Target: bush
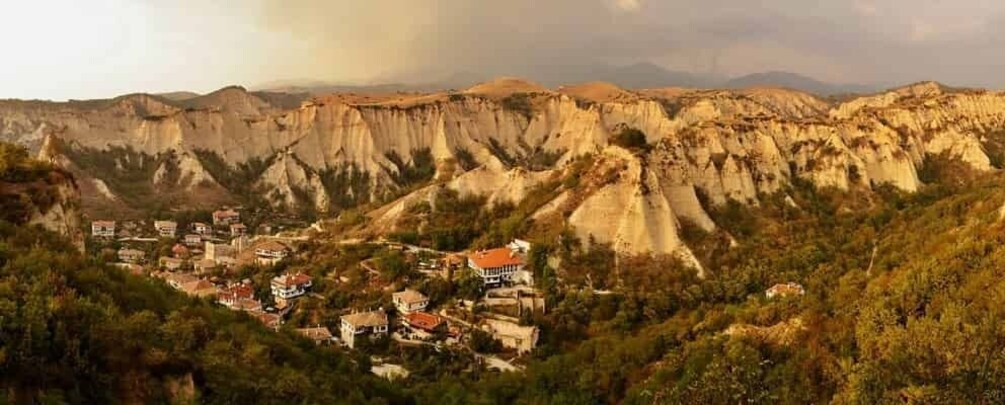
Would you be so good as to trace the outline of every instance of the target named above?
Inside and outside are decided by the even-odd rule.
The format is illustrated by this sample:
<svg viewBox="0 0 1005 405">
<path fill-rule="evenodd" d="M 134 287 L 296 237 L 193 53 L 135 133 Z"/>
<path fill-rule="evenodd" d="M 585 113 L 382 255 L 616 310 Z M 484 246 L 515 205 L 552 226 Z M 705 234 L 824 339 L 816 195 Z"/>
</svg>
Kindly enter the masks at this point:
<svg viewBox="0 0 1005 405">
<path fill-rule="evenodd" d="M 615 145 L 623 147 L 627 149 L 634 150 L 648 151 L 650 149 L 646 139 L 646 135 L 640 130 L 635 128 L 624 126 L 611 138 L 611 143 Z"/>
</svg>

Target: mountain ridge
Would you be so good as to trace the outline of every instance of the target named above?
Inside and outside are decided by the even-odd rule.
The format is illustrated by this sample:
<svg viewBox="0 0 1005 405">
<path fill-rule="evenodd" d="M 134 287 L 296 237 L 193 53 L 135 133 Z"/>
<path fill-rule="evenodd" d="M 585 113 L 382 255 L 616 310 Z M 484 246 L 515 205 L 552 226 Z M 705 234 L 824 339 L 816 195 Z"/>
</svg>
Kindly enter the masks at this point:
<svg viewBox="0 0 1005 405">
<path fill-rule="evenodd" d="M 488 195 L 488 201 L 518 203 L 555 176 L 566 178 L 573 163 L 590 156 L 594 163 L 580 174 L 596 177 L 595 187 L 584 191 L 575 186 L 556 187 L 550 205 L 564 207 L 553 221 L 574 230 L 579 237 L 612 244 L 625 253 L 691 254 L 677 231 L 684 219 L 714 229 L 707 212 L 732 201 L 755 206 L 763 196 L 781 192 L 798 180 L 844 190 L 869 190 L 887 183 L 909 193 L 924 187 L 918 173 L 931 156 L 946 155 L 977 171 L 991 171 L 999 153 L 988 140 L 1005 124 L 1005 94 L 980 90 L 952 89 L 929 82 L 838 103 L 793 90 L 766 88 L 731 90 L 659 89 L 634 92 L 598 82 L 554 91 L 521 79 L 505 78 L 476 85 L 467 91 L 420 94 L 365 95 L 339 94 L 305 98 L 293 108 L 241 87 L 228 87 L 183 103 L 138 95 L 67 112 L 59 104 L 0 102 L 0 136 L 37 148 L 46 139 L 58 139 L 82 183 L 86 201 L 139 206 L 155 194 L 162 204 L 207 208 L 244 195 L 258 196 L 275 209 L 302 210 L 323 218 L 360 205 L 398 204 L 371 215 L 384 231 L 393 231 L 411 203 L 433 196 L 436 188 L 446 187 L 461 195 Z M 602 214 L 618 226 L 597 229 L 590 221 Z M 625 144 L 625 135 L 635 132 L 642 138 Z"/>
</svg>

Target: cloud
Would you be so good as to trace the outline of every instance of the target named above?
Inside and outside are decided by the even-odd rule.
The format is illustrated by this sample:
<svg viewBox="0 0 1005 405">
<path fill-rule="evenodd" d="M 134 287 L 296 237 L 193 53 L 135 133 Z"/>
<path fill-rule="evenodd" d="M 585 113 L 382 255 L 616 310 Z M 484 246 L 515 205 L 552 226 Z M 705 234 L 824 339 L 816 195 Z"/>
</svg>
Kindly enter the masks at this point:
<svg viewBox="0 0 1005 405">
<path fill-rule="evenodd" d="M 634 12 L 639 10 L 642 6 L 642 0 L 615 0 L 614 5 L 619 9 L 623 11 L 630 12 Z"/>
<path fill-rule="evenodd" d="M 59 6 L 32 6 L 30 1 L 7 8 L 0 34 L 13 39 L 31 33 L 33 41 L 14 41 L 0 69 L 0 97 L 29 95 L 108 96 L 118 92 L 181 89 L 203 90 L 230 83 L 253 84 L 285 79 L 311 79 L 357 83 L 397 80 L 430 82 L 459 72 L 482 76 L 503 74 L 561 77 L 575 71 L 589 73 L 591 67 L 653 62 L 666 67 L 704 73 L 739 75 L 768 70 L 789 70 L 830 81 L 899 83 L 929 78 L 961 85 L 1003 86 L 1005 79 L 1000 73 L 1005 61 L 1005 2 L 998 0 L 838 0 L 814 3 L 803 0 L 738 1 L 734 0 L 518 0 L 496 1 L 448 0 L 246 0 L 237 4 L 223 0 L 179 0 L 172 2 L 141 2 L 125 0 L 97 0 L 84 6 L 73 0 L 55 0 Z M 40 31 L 31 21 L 57 21 Z"/>
</svg>

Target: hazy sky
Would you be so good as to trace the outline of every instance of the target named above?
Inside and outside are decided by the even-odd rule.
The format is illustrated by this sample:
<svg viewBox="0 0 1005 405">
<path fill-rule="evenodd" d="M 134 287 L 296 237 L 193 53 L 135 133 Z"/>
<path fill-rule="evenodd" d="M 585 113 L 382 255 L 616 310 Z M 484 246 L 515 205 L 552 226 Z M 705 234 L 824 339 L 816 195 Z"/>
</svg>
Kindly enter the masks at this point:
<svg viewBox="0 0 1005 405">
<path fill-rule="evenodd" d="M 431 82 L 458 72 L 521 74 L 556 66 L 626 64 L 647 61 L 672 69 L 732 76 L 775 69 L 796 72 L 833 82 L 900 83 L 932 79 L 956 85 L 1004 86 L 1005 73 L 1005 2 L 998 0 L 698 0 L 198 0 L 0 0 L 0 35 L 4 38 L 0 63 L 0 98 L 96 98 L 141 91 L 154 92 L 178 90 L 209 91 L 232 83 L 252 86 L 277 80 L 308 79 L 357 84 L 396 80 Z"/>
</svg>

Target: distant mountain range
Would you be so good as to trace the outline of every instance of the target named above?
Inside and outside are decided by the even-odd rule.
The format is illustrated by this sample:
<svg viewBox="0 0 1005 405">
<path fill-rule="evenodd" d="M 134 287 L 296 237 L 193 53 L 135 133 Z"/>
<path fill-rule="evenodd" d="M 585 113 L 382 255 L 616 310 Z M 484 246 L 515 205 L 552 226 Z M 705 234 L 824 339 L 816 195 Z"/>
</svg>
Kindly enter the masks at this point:
<svg viewBox="0 0 1005 405">
<path fill-rule="evenodd" d="M 272 82 L 252 87 L 257 90 L 274 92 L 322 94 L 327 93 L 370 93 L 425 92 L 466 88 L 497 76 L 508 75 L 523 77 L 549 87 L 594 81 L 609 82 L 626 89 L 635 89 L 673 87 L 704 88 L 779 87 L 802 91 L 822 96 L 869 93 L 881 90 L 887 86 L 878 85 L 829 83 L 796 73 L 780 71 L 756 73 L 734 78 L 672 70 L 650 63 L 639 63 L 625 66 L 545 66 L 527 69 L 521 72 L 502 72 L 486 73 L 458 72 L 441 80 L 424 83 L 408 83 L 404 80 L 396 80 L 389 83 L 370 85 L 335 84 L 314 80 L 293 80 Z"/>
</svg>

